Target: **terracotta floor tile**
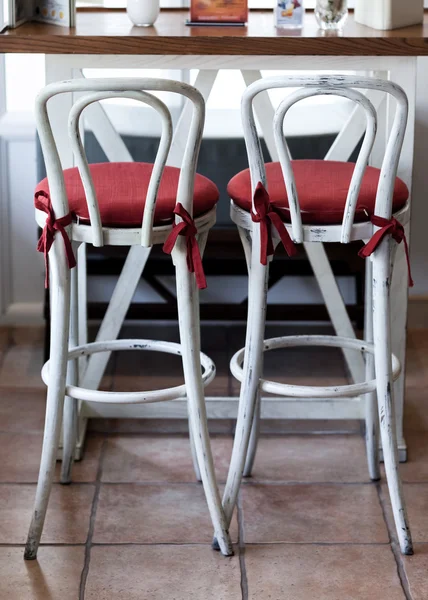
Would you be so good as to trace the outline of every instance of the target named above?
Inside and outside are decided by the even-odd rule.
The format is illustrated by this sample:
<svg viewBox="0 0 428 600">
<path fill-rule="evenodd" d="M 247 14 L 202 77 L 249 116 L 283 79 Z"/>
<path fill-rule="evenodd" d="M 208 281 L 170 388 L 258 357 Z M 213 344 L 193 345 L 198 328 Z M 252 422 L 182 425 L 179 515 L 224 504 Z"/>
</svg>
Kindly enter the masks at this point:
<svg viewBox="0 0 428 600">
<path fill-rule="evenodd" d="M 0 463 L 0 482 L 37 483 L 43 438 L 42 434 L 0 433 L 0 455 L 2 459 Z M 101 436 L 89 435 L 85 443 L 85 451 L 83 460 L 75 462 L 73 468 L 73 482 L 93 482 L 96 478 L 102 442 Z M 59 481 L 61 463 L 57 462 L 55 481 Z"/>
<path fill-rule="evenodd" d="M 9 387 L 4 388 L 0 386 L 0 431 L 17 432 L 42 432 L 44 427 L 45 410 L 46 402 L 46 389 L 21 389 Z"/>
<path fill-rule="evenodd" d="M 428 579 L 427 575 L 428 571 L 428 544 L 416 544 L 414 548 L 414 555 L 402 557 L 405 571 L 407 577 L 412 600 L 426 600 L 428 597 Z"/>
<path fill-rule="evenodd" d="M 150 434 L 188 434 L 188 424 L 186 419 L 107 419 L 95 418 L 90 420 L 89 425 L 89 431 L 110 434 Z M 210 434 L 228 435 L 232 435 L 234 430 L 234 422 L 230 419 L 209 419 L 209 428 Z"/>
<path fill-rule="evenodd" d="M 404 432 L 406 438 L 414 431 L 428 432 L 428 405 L 427 384 L 419 386 L 406 386 L 404 409 Z"/>
<path fill-rule="evenodd" d="M 400 463 L 400 471 L 403 482 L 424 482 L 428 483 L 428 433 L 414 431 L 408 433 L 405 438 L 408 450 L 408 459 L 406 463 Z M 381 465 L 383 478 L 385 477 L 385 473 L 383 464 Z"/>
<path fill-rule="evenodd" d="M 43 330 L 37 327 L 34 333 L 31 328 L 16 328 L 13 332 L 13 339 L 12 344 L 5 350 L 2 361 L 0 365 L 0 386 L 7 386 L 23 388 L 32 388 L 45 389 L 40 374 L 43 363 Z"/>
<path fill-rule="evenodd" d="M 37 561 L 23 561 L 23 548 L 0 547 L 0 598 L 10 600 L 76 600 L 79 596 L 80 580 L 84 562 L 84 555 L 85 551 L 83 547 L 51 547 L 47 546 L 39 548 Z"/>
<path fill-rule="evenodd" d="M 359 436 L 331 435 L 290 435 L 288 436 L 267 436 L 260 438 L 253 473 L 252 480 L 316 482 L 369 482 L 364 440 Z"/>
<path fill-rule="evenodd" d="M 406 381 L 409 386 L 422 386 L 426 385 L 426 379 L 428 375 L 428 337 L 427 330 L 423 329 L 418 330 L 409 330 L 407 333 L 406 369 Z"/>
<path fill-rule="evenodd" d="M 138 482 L 142 481 L 161 482 L 194 482 L 195 480 L 188 437 L 173 435 L 147 435 L 143 436 L 120 436 L 108 438 L 103 462 L 102 481 L 107 482 Z M 213 437 L 211 442 L 218 480 L 226 480 L 232 447 L 232 437 Z"/>
<path fill-rule="evenodd" d="M 394 558 L 389 546 L 339 546 L 287 545 L 248 546 L 245 550 L 245 559 L 248 582 L 249 600 L 375 600 L 406 600 L 401 587 Z"/>
<path fill-rule="evenodd" d="M 372 485 L 270 485 L 249 485 L 244 486 L 242 491 L 244 515 L 244 537 L 246 543 L 292 542 L 371 543 L 386 543 L 389 539 L 379 503 L 376 488 Z"/>
<path fill-rule="evenodd" d="M 90 566 L 85 595 L 85 600 L 109 600 L 119 598 L 130 600 L 163 600 L 167 599 L 182 600 L 241 600 L 239 556 L 227 558 L 205 546 L 107 546 L 92 548 Z"/>
<path fill-rule="evenodd" d="M 418 483 L 408 483 L 404 485 L 404 492 L 413 542 L 428 542 L 428 484 Z M 382 492 L 386 508 L 390 521 L 393 527 L 393 521 L 389 495 L 386 483 L 382 487 Z"/>
<path fill-rule="evenodd" d="M 80 485 L 62 486 L 55 484 L 52 491 L 41 543 L 81 544 L 86 542 L 87 535 L 94 491 L 94 485 Z M 25 543 L 30 522 L 35 494 L 36 485 L 13 485 L 1 484 L 0 489 L 0 544 L 20 544 Z"/>
<path fill-rule="evenodd" d="M 200 484 L 173 484 L 167 485 L 103 484 L 101 488 L 95 523 L 94 542 L 107 544 L 114 543 L 210 543 L 212 536 L 212 527 L 202 487 Z M 234 542 L 237 538 L 237 527 L 234 519 L 232 530 Z"/>
<path fill-rule="evenodd" d="M 262 419 L 260 428 L 261 434 L 277 435 L 302 434 L 326 434 L 361 435 L 361 426 L 359 420 L 317 419 Z"/>
</svg>

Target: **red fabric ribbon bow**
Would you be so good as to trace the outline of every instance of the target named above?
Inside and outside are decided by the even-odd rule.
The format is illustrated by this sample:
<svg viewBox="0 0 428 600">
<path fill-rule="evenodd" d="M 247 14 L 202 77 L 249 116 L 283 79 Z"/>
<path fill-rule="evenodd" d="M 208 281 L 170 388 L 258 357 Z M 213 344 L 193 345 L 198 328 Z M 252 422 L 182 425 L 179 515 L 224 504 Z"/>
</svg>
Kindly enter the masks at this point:
<svg viewBox="0 0 428 600">
<path fill-rule="evenodd" d="M 267 265 L 267 257 L 274 254 L 274 249 L 272 239 L 271 226 L 273 225 L 277 231 L 280 237 L 288 256 L 292 256 L 296 254 L 297 250 L 279 214 L 275 212 L 270 202 L 269 194 L 261 182 L 258 182 L 254 195 L 254 207 L 256 212 L 251 211 L 251 215 L 253 222 L 260 223 L 261 231 L 261 244 L 260 261 L 262 265 Z"/>
<path fill-rule="evenodd" d="M 172 230 L 165 242 L 162 250 L 167 254 L 171 254 L 179 234 L 186 237 L 187 251 L 187 264 L 189 272 L 195 273 L 196 281 L 199 289 L 205 289 L 207 285 L 198 243 L 196 239 L 197 229 L 193 219 L 181 203 L 177 203 L 174 210 L 174 214 L 180 216 L 182 220 L 179 224 L 174 223 Z"/>
<path fill-rule="evenodd" d="M 49 288 L 49 258 L 48 254 L 53 243 L 56 231 L 59 231 L 63 237 L 68 264 L 70 269 L 76 266 L 76 261 L 73 252 L 71 243 L 67 233 L 64 228 L 72 223 L 72 218 L 70 213 L 56 220 L 49 196 L 44 191 L 38 191 L 35 196 L 35 208 L 46 213 L 48 216 L 40 238 L 37 245 L 37 251 L 44 253 L 45 265 L 45 288 Z"/>
<path fill-rule="evenodd" d="M 404 242 L 405 251 L 408 269 L 408 273 L 409 287 L 413 287 L 414 283 L 411 274 L 411 270 L 408 245 L 403 225 L 394 218 L 387 219 L 374 215 L 371 218 L 372 224 L 380 228 L 373 235 L 367 244 L 359 251 L 358 255 L 363 258 L 370 256 L 377 248 L 385 236 L 388 234 L 392 235 L 393 239 L 398 243 Z"/>
</svg>

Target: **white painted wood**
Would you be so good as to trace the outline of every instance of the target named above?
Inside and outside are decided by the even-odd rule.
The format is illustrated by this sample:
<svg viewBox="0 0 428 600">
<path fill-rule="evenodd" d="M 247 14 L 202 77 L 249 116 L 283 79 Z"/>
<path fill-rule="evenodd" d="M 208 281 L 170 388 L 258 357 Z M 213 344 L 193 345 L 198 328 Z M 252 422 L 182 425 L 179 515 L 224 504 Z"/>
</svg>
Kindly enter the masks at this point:
<svg viewBox="0 0 428 600">
<path fill-rule="evenodd" d="M 78 402 L 73 398 L 66 395 L 64 400 L 63 423 L 62 450 L 62 458 L 60 482 L 64 484 L 70 483 L 76 443 L 78 435 Z M 78 274 L 77 267 L 71 271 L 70 277 L 71 281 L 70 300 L 70 321 L 68 346 L 70 350 L 78 346 L 78 329 L 79 325 L 78 310 Z M 78 358 L 68 362 L 67 369 L 67 376 L 66 381 L 67 385 L 78 385 L 79 381 L 79 367 Z M 73 250 L 76 257 L 78 249 L 78 244 L 73 243 Z"/>
<path fill-rule="evenodd" d="M 387 237 L 373 254 L 373 335 L 375 350 L 374 356 L 377 387 L 377 394 L 382 445 L 385 469 L 398 540 L 400 545 L 401 552 L 406 555 L 413 554 L 413 547 L 399 470 L 394 400 L 393 397 L 394 389 L 391 370 L 391 329 L 389 296 L 391 279 L 390 264 L 390 247 L 393 242 Z"/>
<path fill-rule="evenodd" d="M 188 130 L 190 125 L 192 113 L 192 107 L 190 102 L 187 102 L 184 106 L 180 116 L 179 120 L 175 129 L 174 136 L 168 158 L 168 166 L 178 166 L 182 163 L 186 139 L 186 133 Z M 200 91 L 206 103 L 216 79 L 218 71 L 214 70 L 215 71 L 199 71 L 194 84 L 194 87 Z"/>
<path fill-rule="evenodd" d="M 379 422 L 377 406 L 377 400 L 376 389 L 373 392 L 366 394 L 365 399 L 366 406 L 365 419 L 365 430 L 366 452 L 370 478 L 374 481 L 379 480 L 381 476 L 380 471 L 379 440 Z M 372 264 L 371 260 L 365 260 L 365 306 L 364 329 L 364 338 L 367 343 L 373 344 L 373 297 L 372 274 Z M 369 381 L 375 378 L 374 354 L 370 353 L 365 353 L 365 381 Z"/>
<path fill-rule="evenodd" d="M 322 241 L 322 228 L 316 227 L 314 233 L 315 240 L 304 238 L 305 250 L 319 285 L 331 320 L 337 334 L 344 337 L 350 337 L 354 335 L 353 328 L 326 254 L 324 249 L 319 243 L 315 248 L 307 243 L 311 241 Z M 253 101 L 254 111 L 261 128 L 272 161 L 279 161 L 279 155 L 272 127 L 275 112 L 266 90 L 255 95 Z M 343 353 L 350 372 L 355 381 L 363 380 L 364 367 L 361 358 L 344 349 Z M 349 154 L 350 155 L 365 131 L 360 125 L 359 129 L 353 127 L 353 120 L 346 124 L 346 130 L 353 128 L 355 132 L 350 131 L 351 143 Z M 261 79 L 261 72 L 255 71 L 242 71 L 246 84 L 250 85 Z M 343 141 L 336 148 L 335 155 L 343 148 Z M 285 140 L 283 149 L 289 153 Z M 358 118 L 358 114 L 354 114 L 354 119 Z M 353 132 L 356 137 L 351 136 Z M 231 219 L 235 220 L 233 214 Z"/>
<path fill-rule="evenodd" d="M 260 378 L 260 389 L 271 394 L 279 394 L 288 397 L 298 397 L 303 401 L 308 397 L 312 402 L 312 398 L 347 397 L 356 397 L 374 391 L 376 387 L 376 379 L 368 380 L 360 383 L 337 386 L 300 386 L 274 382 Z M 263 351 L 267 351 L 286 347 L 307 346 L 346 347 L 364 353 L 374 354 L 374 346 L 356 338 L 343 338 L 338 336 L 314 335 L 302 335 L 298 336 L 288 336 L 269 339 L 263 341 Z M 233 376 L 241 383 L 244 379 L 244 372 L 242 368 L 244 357 L 244 348 L 237 351 L 230 361 L 230 368 Z M 401 366 L 397 358 L 392 354 L 392 377 L 394 381 L 398 378 L 401 372 Z"/>
<path fill-rule="evenodd" d="M 56 63 L 69 68 L 80 69 L 83 65 L 87 68 L 139 68 L 143 67 L 149 69 L 186 69 L 217 70 L 226 69 L 251 70 L 284 70 L 284 56 L 260 55 L 245 56 L 239 55 L 104 55 L 67 54 L 65 55 L 53 55 L 52 57 Z M 381 71 L 389 71 L 392 64 L 397 65 L 408 60 L 404 57 L 378 56 L 293 56 L 293 61 L 287 61 L 286 67 L 288 71 L 322 70 L 327 71 L 336 70 L 347 72 L 376 70 Z"/>
<path fill-rule="evenodd" d="M 50 186 L 50 201 L 57 219 L 68 214 L 69 210 L 61 162 L 47 111 L 47 102 L 57 94 L 89 92 L 74 103 L 70 110 L 69 129 L 71 144 L 84 185 L 91 223 L 83 228 L 88 239 L 79 239 L 80 224 L 66 228 L 76 248 L 78 241 L 102 245 L 111 241 L 106 231 L 113 232 L 112 240 L 138 248 L 132 254 L 119 281 L 126 289 L 115 288 L 112 310 L 107 313 L 101 332 L 103 337 L 108 333 L 117 336 L 125 313 L 113 309 L 120 303 L 128 306 L 151 248 L 140 245 L 165 242 L 173 226 L 153 227 L 153 212 L 160 180 L 171 144 L 171 115 L 164 104 L 146 91 L 167 91 L 179 94 L 192 102 L 192 112 L 180 172 L 176 201 L 192 216 L 194 181 L 205 116 L 205 104 L 202 96 L 196 89 L 180 82 L 150 78 L 130 79 L 81 79 L 49 84 L 41 91 L 36 102 L 36 120 Z M 69 482 L 77 427 L 77 400 L 117 404 L 157 402 L 187 396 L 190 420 L 196 456 L 196 465 L 199 469 L 213 526 L 223 555 L 232 555 L 233 551 L 215 477 L 204 399 L 204 386 L 215 377 L 215 364 L 200 351 L 199 313 L 195 274 L 189 272 L 187 264 L 187 239 L 179 235 L 172 252 L 176 272 L 181 344 L 146 340 L 122 340 L 100 341 L 75 347 L 79 337 L 78 296 L 78 273 L 73 271 L 71 329 L 69 337 L 70 299 L 70 272 L 66 265 L 64 241 L 57 235 L 53 247 L 53 272 L 51 357 L 42 370 L 42 379 L 48 386 L 48 412 L 42 460 L 33 517 L 24 558 L 36 558 L 49 498 L 59 438 L 63 401 L 67 395 L 64 436 L 62 482 Z M 79 118 L 86 105 L 114 96 L 119 96 L 141 100 L 159 112 L 165 126 L 149 185 L 142 225 L 138 231 L 102 227 L 97 199 L 80 135 Z M 153 350 L 182 355 L 185 385 L 147 392 L 105 392 L 82 387 L 87 382 L 98 383 L 106 364 L 98 364 L 91 374 L 90 363 L 81 384 L 77 366 L 79 357 L 101 353 L 107 355 L 113 350 Z M 215 208 L 195 222 L 196 234 L 205 246 L 208 228 L 215 222 Z M 42 211 L 36 211 L 36 219 L 44 226 Z M 69 367 L 66 382 L 67 363 Z"/>
<path fill-rule="evenodd" d="M 67 266 L 64 244 L 60 236 L 56 236 L 50 254 L 52 296 L 51 339 L 51 354 L 52 360 L 47 397 L 46 418 L 42 454 L 34 507 L 24 555 L 24 559 L 31 560 L 36 558 L 44 523 L 55 470 L 56 454 L 59 442 L 65 391 L 65 384 L 67 365 L 70 295 L 70 272 Z"/>
<path fill-rule="evenodd" d="M 192 461 L 196 480 L 202 483 L 202 478 L 201 471 L 199 466 L 197 454 L 193 432 L 193 429 L 190 423 L 190 407 L 188 407 L 189 431 L 189 440 L 191 451 Z M 201 257 L 203 258 L 204 253 L 208 237 L 208 231 L 197 236 Z M 200 329 L 199 311 L 197 311 L 196 316 L 198 320 L 198 324 L 195 328 L 195 333 L 198 337 L 198 341 L 199 347 L 201 346 Z"/>
<path fill-rule="evenodd" d="M 87 161 L 79 128 L 80 118 L 84 109 L 91 104 L 110 98 L 123 98 L 136 100 L 144 103 L 155 109 L 161 117 L 162 123 L 162 130 L 161 137 L 149 184 L 145 205 L 142 226 L 142 245 L 147 247 L 151 246 L 151 234 L 153 227 L 154 212 L 156 199 L 171 143 L 172 137 L 172 120 L 168 109 L 165 104 L 153 95 L 138 91 L 103 91 L 84 95 L 75 102 L 70 112 L 69 119 L 69 135 L 73 151 L 85 192 L 93 237 L 92 242 L 94 246 L 103 246 L 102 225 L 95 190 Z"/>
<path fill-rule="evenodd" d="M 255 410 L 250 437 L 248 450 L 243 471 L 243 477 L 250 477 L 251 475 L 256 455 L 260 430 L 261 408 L 261 402 L 260 385 L 257 393 Z M 245 255 L 247 267 L 247 272 L 250 273 L 251 267 L 251 256 L 252 250 L 251 231 L 238 226 L 238 230 Z"/>
<path fill-rule="evenodd" d="M 90 128 L 94 134 L 101 148 L 110 162 L 133 162 L 132 157 L 127 148 L 121 136 L 114 128 L 102 104 L 98 102 L 88 106 L 85 111 L 84 117 L 86 126 Z M 83 71 L 79 69 L 78 73 L 81 78 L 84 78 Z"/>
<path fill-rule="evenodd" d="M 406 334 L 408 303 L 407 266 L 403 245 L 401 243 L 396 252 L 391 288 L 391 321 L 393 325 L 391 333 L 392 349 L 399 359 L 403 367 L 403 373 L 394 386 L 394 396 L 398 443 L 405 446 L 403 434 L 403 420 L 405 388 Z M 406 59 L 408 61 L 392 62 L 389 74 L 390 80 L 400 84 L 407 96 L 409 108 L 407 126 L 402 148 L 401 157 L 398 168 L 398 176 L 404 180 L 408 187 L 412 191 L 412 180 L 414 156 L 413 152 L 415 132 L 416 82 L 416 59 Z M 410 232 L 411 202 L 407 214 L 402 216 L 399 220 L 404 226 L 409 245 L 411 240 Z M 391 99 L 388 103 L 388 117 L 387 130 L 390 131 L 393 115 L 394 103 Z"/>
<path fill-rule="evenodd" d="M 364 109 L 366 118 L 365 135 L 354 170 L 347 196 L 342 225 L 341 243 L 349 243 L 358 198 L 363 178 L 375 138 L 377 123 L 376 110 L 366 96 L 354 90 L 348 89 L 329 89 L 324 86 L 317 88 L 300 89 L 291 94 L 281 102 L 274 115 L 273 123 L 275 143 L 277 147 L 288 198 L 292 225 L 293 237 L 296 243 L 301 243 L 303 235 L 301 218 L 296 186 L 290 159 L 284 136 L 284 119 L 289 109 L 296 103 L 303 99 L 318 95 L 332 95 L 348 98 Z"/>
<path fill-rule="evenodd" d="M 49 107 L 49 115 L 50 123 L 53 133 L 63 169 L 74 167 L 74 157 L 67 133 L 67 125 L 69 113 L 73 104 L 73 94 L 61 94 L 50 100 Z M 74 75 L 74 70 L 72 66 L 67 64 L 66 61 L 60 60 L 54 55 L 45 55 L 45 72 L 47 84 L 72 79 Z"/>
<path fill-rule="evenodd" d="M 77 255 L 78 291 L 78 345 L 85 345 L 88 341 L 88 328 L 87 305 L 87 247 L 86 243 L 81 243 L 78 248 Z M 81 383 L 82 377 L 87 365 L 87 360 L 85 356 L 79 359 L 79 384 Z"/>
<path fill-rule="evenodd" d="M 127 246 L 141 244 L 141 228 L 119 228 L 103 227 L 103 233 L 104 245 Z M 71 227 L 73 240 L 80 242 L 91 243 L 92 235 L 89 225 L 73 223 Z M 194 219 L 199 233 L 203 233 L 211 228 L 215 222 L 216 218 L 216 210 L 215 207 L 210 211 Z M 169 223 L 168 225 L 156 226 L 153 230 L 152 234 L 153 244 L 163 243 L 173 227 Z M 44 212 L 36 210 L 35 213 L 37 223 L 43 226 L 44 222 Z"/>
<path fill-rule="evenodd" d="M 99 342 L 116 339 L 119 333 L 145 266 L 150 254 L 150 249 L 145 248 L 138 246 L 132 246 L 129 251 L 128 256 L 121 273 L 118 279 L 107 310 L 97 334 L 96 341 Z M 95 353 L 90 356 L 87 367 L 82 380 L 82 387 L 97 390 L 100 384 L 106 367 L 110 357 L 110 352 Z"/>
<path fill-rule="evenodd" d="M 325 156 L 325 160 L 340 161 L 347 162 L 354 151 L 357 144 L 364 134 L 367 122 L 367 118 L 361 107 L 357 105 L 352 112 L 344 126 L 335 139 Z M 385 95 L 375 91 L 367 90 L 366 96 L 370 103 L 376 110 L 378 124 L 382 110 L 382 106 L 385 101 Z M 374 143 L 379 139 L 379 127 Z M 381 156 L 383 160 L 384 148 L 382 148 Z M 380 72 L 375 76 L 380 77 Z"/>
<path fill-rule="evenodd" d="M 139 403 L 158 402 L 186 396 L 186 386 L 184 385 L 157 390 L 137 392 L 114 392 L 100 391 L 67 383 L 66 390 L 67 395 L 80 400 L 118 404 L 122 402 L 130 404 Z M 109 341 L 95 342 L 76 347 L 69 351 L 68 360 L 72 360 L 84 355 L 123 350 L 163 352 L 178 355 L 182 354 L 181 345 L 176 343 L 153 340 L 131 339 L 121 339 Z M 214 363 L 208 356 L 201 354 L 201 361 L 205 371 L 199 376 L 203 385 L 207 385 L 213 380 L 216 371 Z M 41 374 L 44 383 L 49 384 L 50 359 L 44 364 Z"/>
<path fill-rule="evenodd" d="M 223 497 L 223 505 L 227 522 L 230 523 L 237 498 L 248 452 L 250 437 L 259 389 L 259 382 L 262 374 L 263 364 L 263 344 L 269 271 L 269 263 L 265 266 L 260 263 L 260 227 L 254 227 L 252 231 L 252 242 L 251 265 L 249 276 L 248 314 L 243 372 L 244 375 L 240 391 L 240 399 L 231 460 L 225 489 Z"/>
<path fill-rule="evenodd" d="M 324 299 L 325 304 L 331 321 L 337 334 L 347 337 L 355 337 L 355 332 L 351 322 L 339 288 L 336 280 L 331 270 L 327 255 L 324 249 L 320 253 L 315 243 L 307 243 L 305 246 L 306 253 L 311 259 L 311 267 L 318 273 L 317 281 Z M 364 364 L 361 357 L 344 348 L 343 352 L 349 372 L 354 382 L 362 381 L 364 377 Z M 322 241 L 326 242 L 326 238 Z"/>
<path fill-rule="evenodd" d="M 172 65 L 181 68 L 211 69 L 215 71 L 222 68 L 236 68 L 241 69 L 248 68 L 252 70 L 263 68 L 268 69 L 283 69 L 283 57 L 269 57 L 185 56 L 98 56 L 78 55 L 70 56 L 66 55 L 58 57 L 50 57 L 57 63 L 56 68 L 59 73 L 60 67 L 67 69 L 79 68 L 83 65 L 90 67 L 140 67 L 144 63 L 147 67 L 152 66 L 156 68 L 168 68 Z M 410 105 L 412 111 L 412 94 L 410 89 L 414 83 L 414 67 L 416 60 L 400 57 L 295 57 L 292 64 L 288 66 L 289 70 L 324 69 L 359 70 L 383 72 L 394 71 L 393 80 L 401 84 L 405 89 L 411 101 Z M 407 160 L 412 158 L 412 150 L 406 140 L 409 136 L 409 126 L 401 156 Z M 393 333 L 402 341 L 405 337 L 405 327 L 398 327 L 400 321 L 396 320 Z M 397 408 L 397 424 L 398 430 L 402 429 L 399 406 L 404 395 L 396 393 Z M 396 280 L 398 286 L 403 292 L 404 270 L 400 281 L 394 275 L 393 284 Z M 404 442 L 401 436 L 400 441 L 403 457 L 405 453 Z M 156 407 L 152 407 L 155 415 L 157 409 L 161 415 L 161 404 Z M 409 125 L 413 132 L 413 121 L 411 116 Z M 393 309 L 397 294 L 392 297 Z M 398 314 L 402 319 L 402 314 L 398 306 Z M 367 231 L 362 238 L 370 235 Z M 373 103 L 377 106 L 373 98 L 369 96 Z M 316 231 L 310 234 L 315 237 Z M 65 73 L 62 78 L 68 78 Z M 402 249 L 399 249 L 399 259 Z M 341 158 L 335 155 L 335 159 Z M 402 342 L 400 347 L 404 349 Z"/>
<path fill-rule="evenodd" d="M 246 224 L 247 230 L 252 231 L 251 264 L 249 271 L 249 302 L 246 344 L 231 360 L 231 372 L 241 383 L 241 389 L 237 425 L 231 461 L 223 501 L 226 518 L 231 518 L 239 489 L 245 461 L 248 455 L 248 445 L 258 390 L 290 397 L 308 398 L 351 397 L 359 404 L 363 395 L 377 391 L 385 465 L 388 483 L 401 550 L 405 554 L 413 553 L 398 469 L 398 453 L 393 400 L 393 381 L 399 377 L 401 367 L 398 359 L 391 353 L 389 303 L 392 263 L 389 247 L 393 242 L 388 237 L 373 254 L 373 344 L 356 339 L 353 334 L 348 338 L 329 336 L 289 336 L 262 341 L 267 300 L 267 267 L 260 264 L 261 228 L 257 223 L 251 223 L 249 210 L 246 219 L 241 214 L 246 211 L 236 210 L 232 200 L 232 217 L 241 228 Z M 340 242 L 345 243 L 355 238 L 354 214 L 362 177 L 372 149 L 376 130 L 376 112 L 369 100 L 352 88 L 369 89 L 385 92 L 396 99 L 396 109 L 384 155 L 376 197 L 375 214 L 386 219 L 391 218 L 393 189 L 406 127 L 408 105 L 405 93 L 398 85 L 383 80 L 364 77 L 325 75 L 303 77 L 285 76 L 262 79 L 250 85 L 244 93 L 242 103 L 242 120 L 249 163 L 253 196 L 259 181 L 266 185 L 265 166 L 254 118 L 253 101 L 258 94 L 269 89 L 291 87 L 303 88 L 288 96 L 279 106 L 274 117 L 274 134 L 290 204 L 291 225 L 288 229 L 295 240 L 305 241 L 305 230 L 314 235 L 314 227 L 301 225 L 297 193 L 288 151 L 283 140 L 283 122 L 287 110 L 298 100 L 315 94 L 328 93 L 345 95 L 365 108 L 367 120 L 366 133 L 350 186 L 342 225 L 323 226 L 320 241 L 331 241 L 340 232 Z M 263 351 L 295 345 L 325 345 L 357 350 L 374 355 L 375 379 L 365 380 L 344 386 L 295 386 L 262 379 Z M 372 453 L 369 462 L 371 476 L 376 474 L 379 464 L 373 465 L 378 452 L 373 447 L 375 432 L 368 446 Z M 374 428 L 373 406 L 367 402 L 366 421 Z M 372 365 L 367 362 L 367 375 L 373 371 Z M 365 335 L 371 336 L 371 322 Z M 241 234 L 245 248 L 248 239 Z M 378 228 L 367 223 L 374 233 Z M 252 211 L 256 212 L 253 199 Z"/>
<path fill-rule="evenodd" d="M 279 159 L 278 151 L 274 137 L 272 124 L 274 115 L 274 110 L 267 91 L 265 91 L 257 95 L 254 99 L 254 110 L 267 147 L 272 161 L 278 161 Z M 247 87 L 254 83 L 262 78 L 261 70 L 241 70 L 242 76 Z"/>
<path fill-rule="evenodd" d="M 216 484 L 214 466 L 209 440 L 203 385 L 200 375 L 201 369 L 199 335 L 199 298 L 194 276 L 187 270 L 186 255 L 186 244 L 185 239 L 179 238 L 173 252 L 173 261 L 176 269 L 177 287 L 177 299 L 181 345 L 183 352 L 183 368 L 188 401 L 189 425 L 192 430 L 192 436 L 202 480 L 206 493 L 206 497 L 214 528 L 215 535 L 220 549 L 225 556 L 234 554 L 228 531 L 229 524 L 221 507 L 221 502 L 218 488 Z"/>
<path fill-rule="evenodd" d="M 261 407 L 261 419 L 299 420 L 316 419 L 343 420 L 364 419 L 365 411 L 364 404 L 353 398 L 307 399 L 302 403 L 299 399 L 267 396 L 262 398 Z M 178 398 L 173 400 L 157 403 L 116 405 L 111 403 L 85 402 L 82 407 L 82 415 L 86 418 L 115 418 L 138 419 L 188 419 L 187 402 L 186 398 Z M 236 419 L 238 410 L 239 398 L 235 397 L 212 397 L 206 396 L 207 419 L 216 419 L 225 420 Z"/>
</svg>

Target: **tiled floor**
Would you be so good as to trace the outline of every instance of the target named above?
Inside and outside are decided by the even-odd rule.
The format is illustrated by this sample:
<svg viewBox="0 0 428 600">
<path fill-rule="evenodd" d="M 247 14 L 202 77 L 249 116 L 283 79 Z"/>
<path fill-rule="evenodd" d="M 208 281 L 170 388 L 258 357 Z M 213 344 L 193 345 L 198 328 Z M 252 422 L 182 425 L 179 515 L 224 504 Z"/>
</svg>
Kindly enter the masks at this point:
<svg viewBox="0 0 428 600">
<path fill-rule="evenodd" d="M 406 436 L 409 447 L 409 462 L 401 467 L 416 548 L 414 557 L 401 558 L 396 543 L 386 485 L 369 483 L 359 423 L 265 423 L 252 479 L 244 484 L 232 529 L 236 556 L 226 559 L 209 548 L 212 533 L 201 486 L 194 482 L 187 435 L 170 433 L 179 423 L 103 421 L 93 422 L 83 461 L 75 464 L 73 485 L 63 486 L 55 482 L 38 561 L 23 562 L 23 549 L 34 496 L 43 429 L 44 391 L 39 374 L 42 357 L 42 334 L 41 330 L 0 330 L 0 600 L 242 600 L 427 600 L 428 592 L 428 412 L 425 407 L 428 378 L 428 331 L 410 332 L 406 411 Z M 310 373 L 311 383 L 346 378 L 339 353 L 321 351 L 302 358 L 298 351 L 270 356 L 265 367 L 270 376 L 303 382 Z M 157 360 L 118 356 L 111 364 L 103 386 L 109 389 L 134 389 L 157 386 L 165 365 Z M 220 373 L 209 395 L 236 393 L 236 385 L 227 374 L 227 358 L 242 344 L 243 328 L 204 329 L 202 346 L 216 361 Z M 232 442 L 232 423 L 213 422 L 213 448 L 219 482 L 225 481 Z M 180 362 L 168 364 L 172 383 L 180 378 Z M 159 334 L 165 339 L 176 339 L 171 327 Z M 309 435 L 310 428 L 319 434 Z"/>
</svg>

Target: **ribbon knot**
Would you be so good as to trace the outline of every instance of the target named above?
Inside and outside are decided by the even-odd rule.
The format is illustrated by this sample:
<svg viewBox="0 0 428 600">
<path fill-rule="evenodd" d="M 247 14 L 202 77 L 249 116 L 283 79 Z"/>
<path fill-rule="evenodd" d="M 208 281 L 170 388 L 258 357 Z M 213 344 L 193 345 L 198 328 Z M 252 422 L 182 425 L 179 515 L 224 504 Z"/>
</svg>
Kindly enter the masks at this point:
<svg viewBox="0 0 428 600">
<path fill-rule="evenodd" d="M 205 289 L 207 285 L 202 263 L 199 247 L 196 237 L 197 231 L 194 221 L 185 208 L 179 203 L 177 203 L 174 210 L 174 214 L 180 216 L 182 220 L 180 223 L 174 223 L 173 227 L 164 244 L 163 251 L 170 255 L 180 234 L 186 237 L 187 255 L 186 259 L 189 272 L 195 273 L 196 281 L 199 289 Z"/>
<path fill-rule="evenodd" d="M 414 283 L 412 278 L 408 245 L 403 225 L 393 217 L 391 219 L 387 219 L 374 215 L 371 218 L 372 224 L 380 228 L 373 235 L 369 241 L 358 253 L 360 257 L 365 258 L 371 255 L 377 248 L 387 234 L 390 234 L 399 245 L 403 240 L 408 270 L 408 279 L 409 287 L 413 287 Z"/>
<path fill-rule="evenodd" d="M 269 194 L 261 182 L 259 182 L 254 193 L 254 208 L 255 212 L 251 211 L 252 222 L 260 223 L 261 244 L 260 257 L 260 261 L 262 265 L 267 265 L 267 257 L 274 254 L 274 250 L 272 238 L 271 226 L 273 225 L 277 231 L 283 244 L 288 256 L 292 256 L 296 254 L 297 250 L 280 216 L 274 209 L 270 203 Z"/>
<path fill-rule="evenodd" d="M 44 254 L 45 266 L 45 288 L 49 288 L 49 258 L 48 254 L 52 246 L 57 230 L 61 233 L 64 243 L 69 270 L 77 265 L 70 240 L 67 233 L 64 228 L 72 223 L 72 218 L 70 213 L 56 220 L 49 196 L 44 191 L 38 191 L 35 196 L 35 208 L 46 213 L 48 215 L 40 238 L 37 245 L 37 250 Z"/>
</svg>

